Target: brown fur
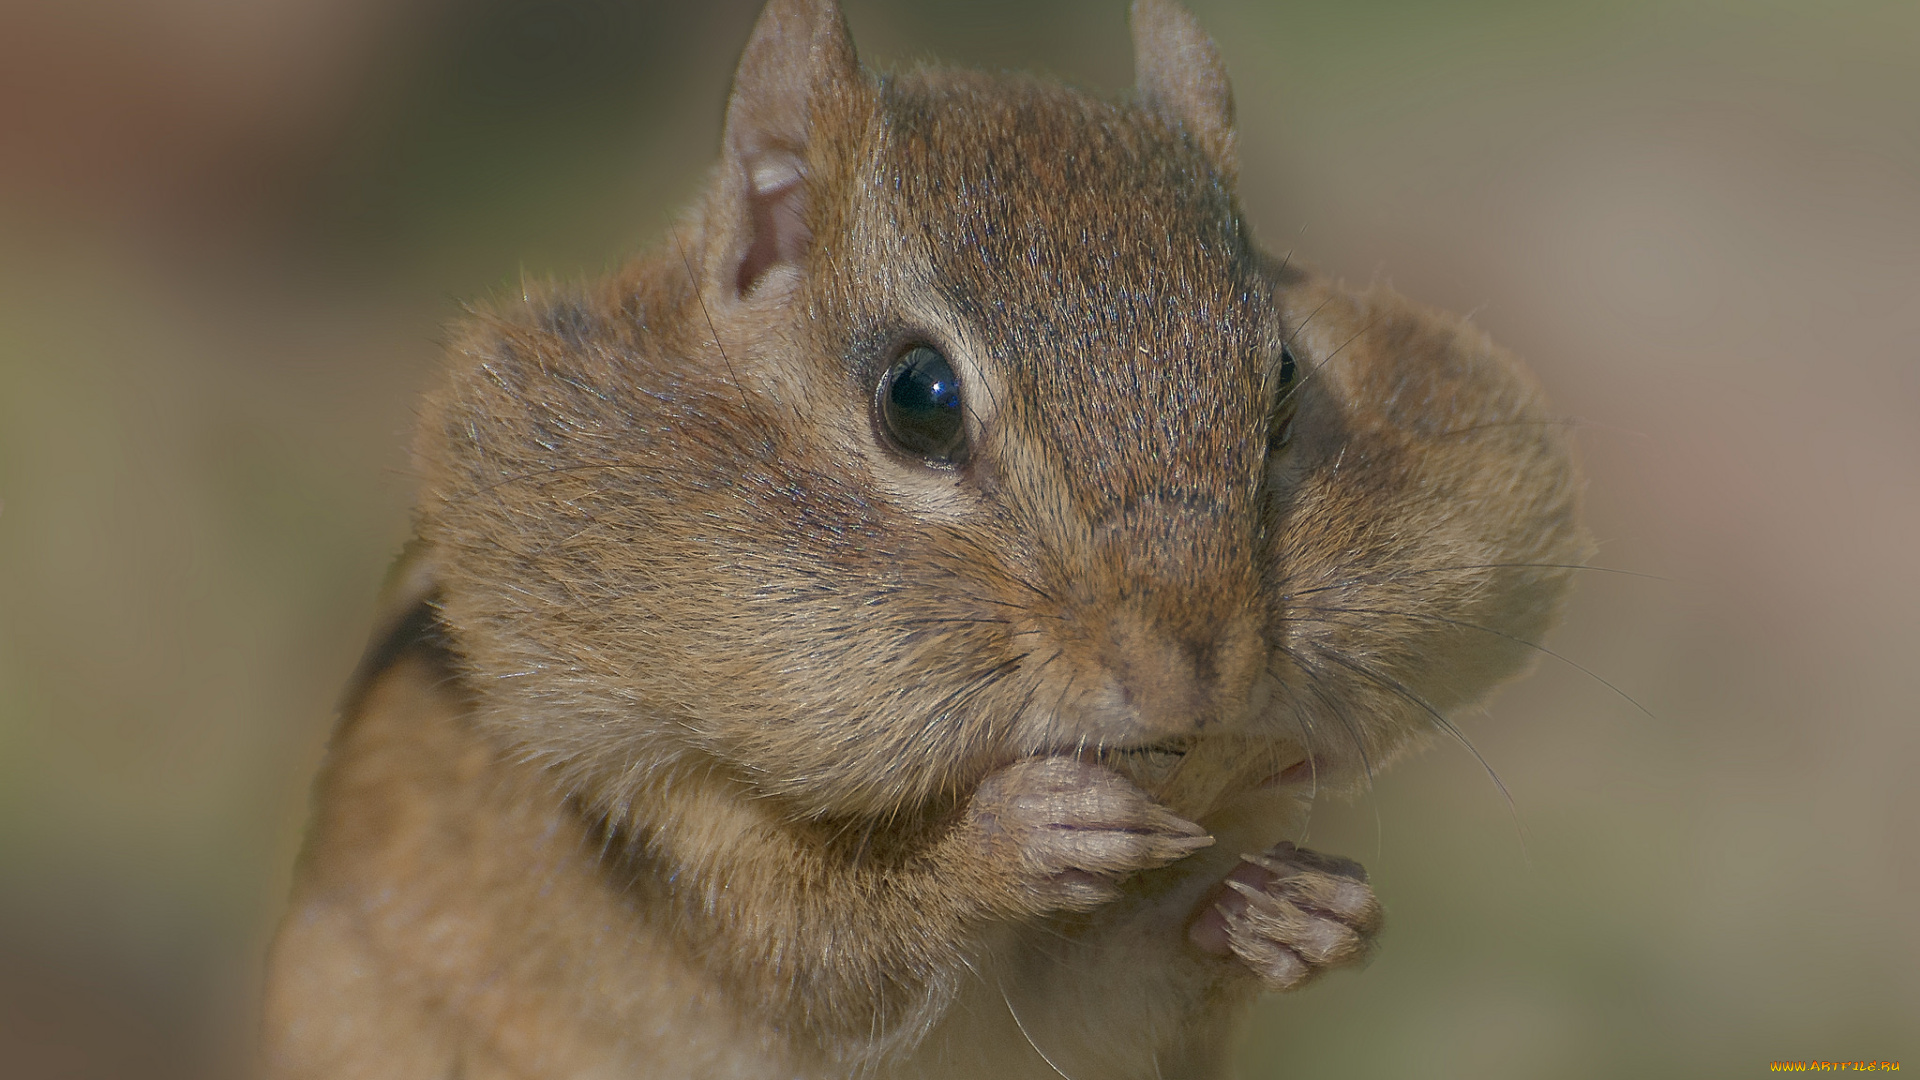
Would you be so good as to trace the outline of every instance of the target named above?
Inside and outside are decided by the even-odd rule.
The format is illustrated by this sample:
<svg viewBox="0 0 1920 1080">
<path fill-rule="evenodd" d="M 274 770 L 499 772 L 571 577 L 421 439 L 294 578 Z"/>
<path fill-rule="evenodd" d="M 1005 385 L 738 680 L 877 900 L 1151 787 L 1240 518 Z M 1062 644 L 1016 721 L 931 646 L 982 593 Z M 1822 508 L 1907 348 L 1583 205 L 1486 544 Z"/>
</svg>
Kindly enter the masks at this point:
<svg viewBox="0 0 1920 1080">
<path fill-rule="evenodd" d="M 829 0 L 773 0 L 744 56 L 710 193 L 666 244 L 609 279 L 479 311 L 460 329 L 420 430 L 419 545 L 394 610 L 415 613 L 364 674 L 318 789 L 318 820 L 273 960 L 269 1053 L 276 1077 L 1209 1076 L 1219 1071 L 1236 1003 L 1363 954 L 1379 914 L 1357 866 L 1276 844 L 1317 791 L 1352 787 L 1524 664 L 1586 549 L 1565 437 L 1519 364 L 1459 321 L 1380 290 L 1352 293 L 1256 249 L 1235 204 L 1231 103 L 1212 43 L 1168 0 L 1135 5 L 1140 92 L 1113 102 L 1038 80 L 930 68 L 887 78 L 863 73 Z M 875 385 L 902 346 L 916 341 L 951 357 L 967 398 L 967 453 L 958 467 L 930 467 L 884 447 L 871 420 Z"/>
</svg>

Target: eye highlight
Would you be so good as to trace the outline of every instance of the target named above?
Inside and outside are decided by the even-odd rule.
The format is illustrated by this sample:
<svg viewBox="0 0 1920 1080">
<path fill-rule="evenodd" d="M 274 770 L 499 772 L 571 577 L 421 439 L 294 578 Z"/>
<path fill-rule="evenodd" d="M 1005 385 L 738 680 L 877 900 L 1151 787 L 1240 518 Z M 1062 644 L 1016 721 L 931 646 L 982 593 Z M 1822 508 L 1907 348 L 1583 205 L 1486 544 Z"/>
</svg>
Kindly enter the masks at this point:
<svg viewBox="0 0 1920 1080">
<path fill-rule="evenodd" d="M 881 379 L 877 389 L 876 406 L 881 431 L 898 449 L 934 464 L 956 464 L 965 451 L 965 439 L 961 391 L 958 379 L 949 361 L 933 347 L 921 343 L 908 348 Z"/>
</svg>

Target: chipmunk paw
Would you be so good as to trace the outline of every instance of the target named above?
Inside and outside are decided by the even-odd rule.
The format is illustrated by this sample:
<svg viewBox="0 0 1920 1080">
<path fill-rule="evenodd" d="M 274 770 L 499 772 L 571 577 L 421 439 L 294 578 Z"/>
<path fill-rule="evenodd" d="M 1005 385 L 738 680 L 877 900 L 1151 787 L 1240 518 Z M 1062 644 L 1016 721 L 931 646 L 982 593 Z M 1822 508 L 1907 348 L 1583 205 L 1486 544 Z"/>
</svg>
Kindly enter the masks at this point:
<svg viewBox="0 0 1920 1080">
<path fill-rule="evenodd" d="M 1284 841 L 1260 855 L 1247 855 L 1217 888 L 1209 893 L 1189 927 L 1189 938 L 1205 952 L 1239 959 L 1270 990 L 1292 990 L 1328 968 L 1365 959 L 1382 924 L 1382 912 L 1359 863 L 1297 847 Z"/>
<path fill-rule="evenodd" d="M 1120 896 L 1118 883 L 1130 874 L 1170 863 L 1214 842 L 1203 828 L 1170 812 L 1124 778 L 1101 766 L 1065 756 L 1024 759 L 988 777 L 977 790 L 969 813 L 997 864 L 1016 866 L 1017 883 L 1026 903 L 1037 911 L 1090 910 Z"/>
</svg>

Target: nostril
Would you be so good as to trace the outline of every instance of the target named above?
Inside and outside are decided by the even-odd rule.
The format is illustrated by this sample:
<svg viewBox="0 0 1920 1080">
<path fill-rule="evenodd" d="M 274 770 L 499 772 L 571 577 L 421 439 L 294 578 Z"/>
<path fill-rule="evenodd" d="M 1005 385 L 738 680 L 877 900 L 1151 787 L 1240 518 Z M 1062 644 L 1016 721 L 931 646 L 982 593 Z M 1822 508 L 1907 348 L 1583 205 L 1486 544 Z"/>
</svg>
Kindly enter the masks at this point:
<svg viewBox="0 0 1920 1080">
<path fill-rule="evenodd" d="M 1155 741 L 1197 732 L 1245 713 L 1261 667 L 1262 647 L 1256 624 L 1251 619 L 1185 620 L 1185 627 L 1136 609 L 1113 616 L 1095 645 L 1107 715 L 1131 737 Z"/>
</svg>

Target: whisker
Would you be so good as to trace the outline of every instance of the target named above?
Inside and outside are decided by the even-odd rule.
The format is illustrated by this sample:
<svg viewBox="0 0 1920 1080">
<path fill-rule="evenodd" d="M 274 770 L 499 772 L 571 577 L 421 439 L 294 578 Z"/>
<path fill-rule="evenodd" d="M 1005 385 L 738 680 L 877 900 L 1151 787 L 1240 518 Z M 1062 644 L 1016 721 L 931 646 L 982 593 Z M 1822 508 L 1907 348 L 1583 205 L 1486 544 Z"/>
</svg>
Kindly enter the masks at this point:
<svg viewBox="0 0 1920 1080">
<path fill-rule="evenodd" d="M 967 682 L 933 705 L 924 715 L 931 719 L 947 714 L 954 707 L 967 703 L 1017 669 L 1032 653 L 1022 653 L 969 678 Z"/>
<path fill-rule="evenodd" d="M 1315 726 L 1310 716 L 1302 714 L 1300 718 L 1302 727 L 1303 740 L 1306 744 L 1307 762 L 1309 767 L 1310 785 L 1308 793 L 1308 805 L 1306 818 L 1302 825 L 1302 839 L 1305 840 L 1310 834 L 1313 810 L 1318 800 L 1318 755 L 1315 745 Z"/>
<path fill-rule="evenodd" d="M 1307 227 L 1307 222 L 1303 221 L 1296 235 L 1294 243 L 1288 249 L 1284 256 L 1279 270 L 1273 275 L 1275 279 L 1283 277 L 1290 266 L 1292 255 Z"/>
<path fill-rule="evenodd" d="M 1000 678 L 1018 669 L 1021 664 L 1032 655 L 1029 651 L 1005 660 L 973 678 L 967 691 L 970 695 L 976 694 Z M 953 702 L 953 694 L 943 701 L 933 711 L 937 713 L 945 711 L 947 706 Z"/>
<path fill-rule="evenodd" d="M 1046 659 L 1033 667 L 1027 692 L 1019 706 L 1010 713 L 1009 727 L 1017 727 L 1020 719 L 1026 716 L 1043 683 L 1043 677 L 1046 667 L 1060 656 L 1060 652 L 1057 650 Z"/>
<path fill-rule="evenodd" d="M 992 667 L 967 676 L 966 681 L 929 708 L 918 713 L 926 721 L 916 730 L 906 733 L 910 744 L 915 737 L 922 737 L 931 742 L 946 738 L 948 732 L 931 721 L 967 705 L 1018 669 L 1032 653 L 1023 653 L 1000 662 Z M 868 791 L 879 795 L 883 785 L 881 779 L 875 778 L 865 786 Z M 942 745 L 927 747 L 929 752 L 935 751 L 948 752 L 952 748 Z M 902 808 L 895 805 L 888 812 L 897 814 Z M 943 780 L 942 791 L 946 790 Z"/>
<path fill-rule="evenodd" d="M 1329 296 L 1312 310 L 1283 342 L 1283 347 L 1290 347 L 1300 334 L 1318 313 L 1332 301 L 1333 297 Z"/>
<path fill-rule="evenodd" d="M 967 413 L 973 417 L 975 424 L 984 430 L 985 426 L 984 420 L 972 405 L 969 395 L 965 394 L 963 384 L 962 405 Z M 981 388 L 985 393 L 990 404 L 997 416 L 999 412 L 999 404 L 994 394 L 989 381 L 983 378 L 981 382 Z"/>
<path fill-rule="evenodd" d="M 1004 984 L 996 982 L 997 986 L 1012 1018 L 1023 1037 L 1034 1051 L 1053 1072 L 1064 1080 L 1074 1080 L 1059 1067 L 1034 1040 L 1005 990 Z"/>
<path fill-rule="evenodd" d="M 1021 575 L 1002 569 L 1005 577 L 1009 580 L 1030 592 L 1043 601 L 1051 605 L 1057 603 L 1056 598 L 1051 594 L 1029 581 Z"/>
<path fill-rule="evenodd" d="M 1515 803 L 1509 790 L 1488 761 L 1456 726 L 1427 701 L 1399 682 L 1335 651 L 1317 648 L 1315 652 L 1322 657 L 1393 691 L 1428 714 L 1438 727 L 1460 743 L 1481 765 L 1501 795 L 1510 812 L 1523 853 L 1530 861 L 1524 828 Z"/>
<path fill-rule="evenodd" d="M 1502 562 L 1498 563 L 1462 564 L 1406 570 L 1397 570 L 1374 576 L 1358 576 L 1323 585 L 1282 594 L 1282 600 L 1355 585 L 1385 584 L 1402 577 L 1480 569 L 1555 569 L 1580 570 L 1664 582 L 1672 579 L 1658 575 L 1621 569 L 1583 564 L 1542 563 L 1538 562 Z"/>
<path fill-rule="evenodd" d="M 744 387 L 740 382 L 719 338 L 717 330 L 705 301 L 698 277 L 694 273 L 689 256 L 677 230 L 669 229 L 669 234 L 673 239 L 687 273 L 690 285 L 701 310 L 713 341 L 728 372 L 729 380 L 740 395 L 744 412 L 762 426 L 762 434 L 770 455 L 774 444 L 774 430 L 753 408 Z"/>
<path fill-rule="evenodd" d="M 1545 646 L 1496 629 L 1460 620 L 1422 612 L 1371 608 L 1338 608 L 1304 607 L 1295 610 L 1300 610 L 1339 614 L 1359 614 L 1393 616 L 1422 619 L 1486 633 L 1528 647 L 1553 658 L 1584 674 L 1620 697 L 1650 719 L 1658 721 L 1659 717 L 1614 684 L 1586 667 Z"/>
<path fill-rule="evenodd" d="M 1363 768 L 1363 774 L 1368 790 L 1374 787 L 1374 774 L 1364 743 L 1357 729 L 1338 702 L 1329 694 L 1315 669 L 1300 653 L 1289 646 L 1283 644 L 1278 646 L 1279 650 L 1293 660 L 1297 668 L 1307 676 L 1310 690 L 1332 716 L 1346 728 Z"/>
<path fill-rule="evenodd" d="M 1366 333 L 1383 317 L 1377 315 L 1370 319 L 1343 343 L 1330 352 L 1315 365 L 1281 396 L 1275 408 L 1284 405 L 1328 365 L 1341 352 Z M 1296 335 L 1320 308 L 1314 310 L 1295 332 Z M 1319 306 L 1324 307 L 1331 298 Z"/>
<path fill-rule="evenodd" d="M 1065 616 L 1055 613 L 1035 612 L 1026 605 L 983 596 L 967 591 L 956 591 L 953 595 L 972 602 L 980 604 L 1013 609 L 1026 613 L 1029 617 L 1057 619 L 1065 619 Z"/>
<path fill-rule="evenodd" d="M 1061 693 L 1052 710 L 1052 720 L 1056 722 L 1077 678 L 1077 674 L 1070 674 L 1068 679 L 1063 686 Z M 1049 730 L 1054 723 L 1048 723 Z"/>
<path fill-rule="evenodd" d="M 1319 672 L 1297 652 L 1283 644 L 1279 649 L 1293 659 L 1298 667 L 1307 678 L 1309 690 L 1348 732 L 1361 762 L 1367 791 L 1371 793 L 1375 787 L 1374 775 L 1364 742 L 1352 720 L 1342 705 L 1329 694 Z M 1384 821 L 1377 800 L 1369 800 L 1376 828 L 1376 859 L 1384 849 Z M 1317 789 L 1317 764 L 1315 773 Z"/>
</svg>

